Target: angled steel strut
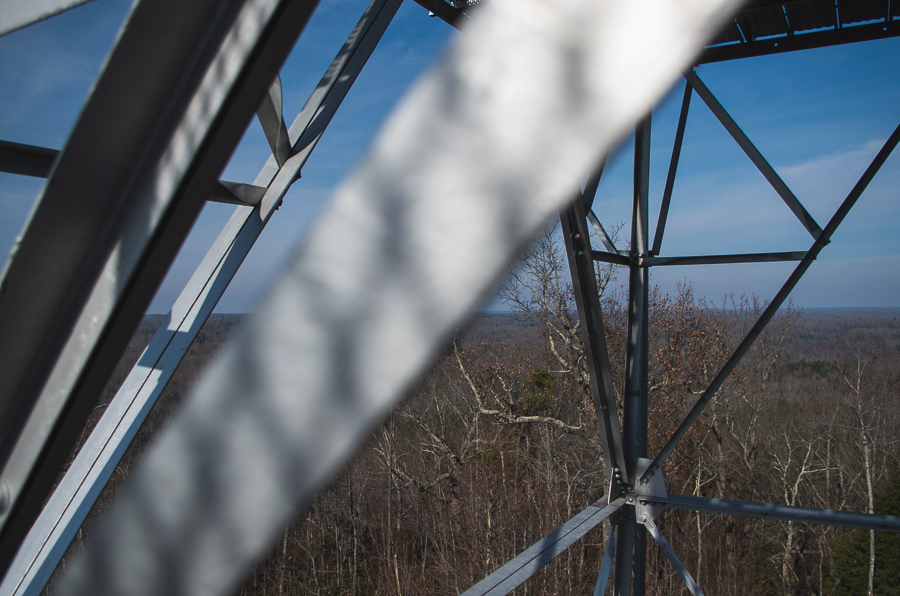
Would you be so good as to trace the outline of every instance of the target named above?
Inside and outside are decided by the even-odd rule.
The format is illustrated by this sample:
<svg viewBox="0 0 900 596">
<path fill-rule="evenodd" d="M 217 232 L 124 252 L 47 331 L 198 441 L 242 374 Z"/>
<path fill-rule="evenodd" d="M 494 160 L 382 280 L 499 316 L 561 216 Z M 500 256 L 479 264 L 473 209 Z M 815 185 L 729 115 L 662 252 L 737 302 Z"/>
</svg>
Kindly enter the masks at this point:
<svg viewBox="0 0 900 596">
<path fill-rule="evenodd" d="M 316 2 L 261 0 L 202 0 L 185 4 L 176 0 L 146 0 L 133 7 L 122 32 L 31 215 L 24 234 L 14 248 L 0 281 L 0 422 L 0 485 L 7 496 L 0 517 L 0 571 L 5 572 L 21 541 L 43 504 L 89 413 L 194 220 L 277 71 L 312 12 Z M 140 84 L 135 84 L 135 72 L 141 73 Z"/>
<path fill-rule="evenodd" d="M 292 125 L 288 136 L 276 97 L 280 96 L 280 81 L 275 82 L 258 113 L 267 135 L 275 140 L 272 144 L 273 154 L 251 187 L 261 191 L 254 207 L 239 207 L 224 228 L 87 440 L 25 540 L 8 574 L 0 585 L 0 596 L 39 594 L 151 408 L 160 395 L 245 257 L 311 154 L 325 128 L 365 64 L 400 5 L 400 0 L 373 0 Z M 289 136 L 297 140 L 293 147 L 283 148 Z"/>
</svg>

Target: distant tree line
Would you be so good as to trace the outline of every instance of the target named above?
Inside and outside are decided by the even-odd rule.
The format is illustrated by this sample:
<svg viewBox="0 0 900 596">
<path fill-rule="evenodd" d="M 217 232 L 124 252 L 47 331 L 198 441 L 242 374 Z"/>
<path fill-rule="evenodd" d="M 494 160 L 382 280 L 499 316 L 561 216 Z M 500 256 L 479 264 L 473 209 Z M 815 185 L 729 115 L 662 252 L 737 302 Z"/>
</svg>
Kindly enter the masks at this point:
<svg viewBox="0 0 900 596">
<path fill-rule="evenodd" d="M 548 230 L 524 255 L 500 293 L 518 314 L 489 317 L 483 327 L 461 332 L 349 465 L 296 521 L 236 593 L 248 595 L 321 594 L 458 594 L 605 494 L 607 477 L 589 387 L 590 382 L 565 256 L 552 230 Z M 778 315 L 667 462 L 664 471 L 668 493 L 900 515 L 900 404 L 900 322 L 896 318 L 873 325 L 845 325 L 817 319 L 815 330 L 798 310 L 790 307 Z M 656 522 L 706 594 L 900 594 L 900 536 L 795 523 L 668 510 Z M 659 449 L 766 305 L 754 297 L 729 297 L 715 305 L 697 297 L 688 284 L 671 293 L 652 291 L 650 347 L 650 454 Z M 591 532 L 516 592 L 522 594 L 592 594 L 609 529 L 606 523 Z M 209 354 L 227 337 L 233 317 L 208 323 L 151 420 L 99 501 L 97 511 L 104 509 L 140 450 L 178 401 Z M 617 400 L 624 376 L 625 298 L 609 269 L 597 267 Z M 687 594 L 683 582 L 652 542 L 648 549 L 648 594 Z"/>
</svg>

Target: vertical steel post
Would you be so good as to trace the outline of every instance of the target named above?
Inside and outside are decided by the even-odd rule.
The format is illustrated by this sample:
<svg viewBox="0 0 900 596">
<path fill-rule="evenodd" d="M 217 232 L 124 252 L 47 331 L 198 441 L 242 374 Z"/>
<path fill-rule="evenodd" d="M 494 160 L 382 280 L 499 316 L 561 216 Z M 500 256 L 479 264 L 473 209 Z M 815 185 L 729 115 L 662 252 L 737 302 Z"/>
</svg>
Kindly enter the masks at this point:
<svg viewBox="0 0 900 596">
<path fill-rule="evenodd" d="M 648 216 L 650 131 L 651 120 L 649 115 L 636 127 L 634 162 L 634 193 L 630 251 L 628 315 L 624 391 L 623 433 L 625 456 L 629 479 L 634 479 L 638 458 L 646 457 L 648 415 L 647 396 L 648 312 L 649 292 L 648 270 L 643 260 L 648 257 L 649 243 Z M 641 596 L 645 593 L 646 534 L 643 526 L 635 523 L 632 510 L 631 516 L 625 522 L 622 534 L 626 533 L 629 527 L 633 529 L 633 571 L 634 581 L 632 592 L 635 596 Z M 622 549 L 626 546 L 620 537 L 618 553 L 624 554 Z M 620 579 L 617 572 L 617 590 Z"/>
<path fill-rule="evenodd" d="M 635 532 L 635 525 L 634 507 L 623 507 L 617 512 L 615 521 L 616 533 L 615 568 L 614 596 L 629 596 L 631 592 L 631 582 Z"/>
</svg>

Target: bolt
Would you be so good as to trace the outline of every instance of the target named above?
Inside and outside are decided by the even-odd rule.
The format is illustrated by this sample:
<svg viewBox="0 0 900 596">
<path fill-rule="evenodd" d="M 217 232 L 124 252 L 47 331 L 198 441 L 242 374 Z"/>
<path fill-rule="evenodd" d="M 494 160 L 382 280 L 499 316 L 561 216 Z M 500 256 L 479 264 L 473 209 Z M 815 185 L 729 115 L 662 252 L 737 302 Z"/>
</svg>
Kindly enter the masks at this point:
<svg viewBox="0 0 900 596">
<path fill-rule="evenodd" d="M 584 251 L 580 250 L 576 252 L 577 257 L 578 256 L 582 256 L 584 255 Z"/>
</svg>

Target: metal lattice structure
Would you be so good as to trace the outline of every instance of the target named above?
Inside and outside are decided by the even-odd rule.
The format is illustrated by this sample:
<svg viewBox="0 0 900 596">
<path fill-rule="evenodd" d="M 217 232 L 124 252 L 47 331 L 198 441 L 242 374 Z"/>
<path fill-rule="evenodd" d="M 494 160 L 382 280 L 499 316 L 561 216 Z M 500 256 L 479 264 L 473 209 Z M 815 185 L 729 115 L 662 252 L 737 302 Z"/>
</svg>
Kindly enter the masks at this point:
<svg viewBox="0 0 900 596">
<path fill-rule="evenodd" d="M 0 466 L 0 568 L 5 575 L 0 594 L 39 594 L 112 471 L 243 260 L 287 193 L 398 9 L 402 0 L 373 0 L 290 128 L 283 118 L 278 69 L 316 7 L 312 2 L 155 0 L 138 3 L 64 151 L 0 141 L 0 171 L 50 179 L 4 273 L 0 307 Z M 817 257 L 900 140 L 900 127 L 896 128 L 829 222 L 817 223 L 693 69 L 687 69 L 681 112 L 654 238 L 649 231 L 650 116 L 637 123 L 634 162 L 634 196 L 629 250 L 618 249 L 591 208 L 604 166 L 597 167 L 582 193 L 560 215 L 591 375 L 591 386 L 609 477 L 609 493 L 464 594 L 507 594 L 605 519 L 613 524 L 594 595 L 604 594 L 613 568 L 615 594 L 643 594 L 648 535 L 657 542 L 693 594 L 702 593 L 653 521 L 670 508 L 900 532 L 900 518 L 666 494 L 661 467 Z M 797 265 L 765 311 L 658 453 L 648 453 L 648 386 L 649 273 L 650 267 L 787 261 Z M 796 251 L 748 254 L 666 255 L 661 248 L 691 99 L 696 92 L 771 185 L 811 238 Z M 761 0 L 735 13 L 694 63 L 701 64 L 900 35 L 900 4 L 894 1 L 808 0 L 781 2 Z M 235 211 L 56 490 L 50 490 L 90 411 L 205 200 L 235 204 Z M 629 312 L 622 424 L 620 428 L 594 268 L 597 261 L 629 270 Z M 216 180 L 254 111 L 273 152 L 252 185 Z M 16 3 L 0 32 L 8 32 L 79 2 Z M 454 26 L 480 17 L 482 3 L 417 0 L 423 7 Z M 149 85 L 122 85 L 131 72 L 142 72 Z M 591 235 L 601 239 L 602 249 L 590 245 Z M 160 40 L 161 23 L 173 29 Z M 89 175 L 101 163 L 104 176 Z"/>
</svg>

